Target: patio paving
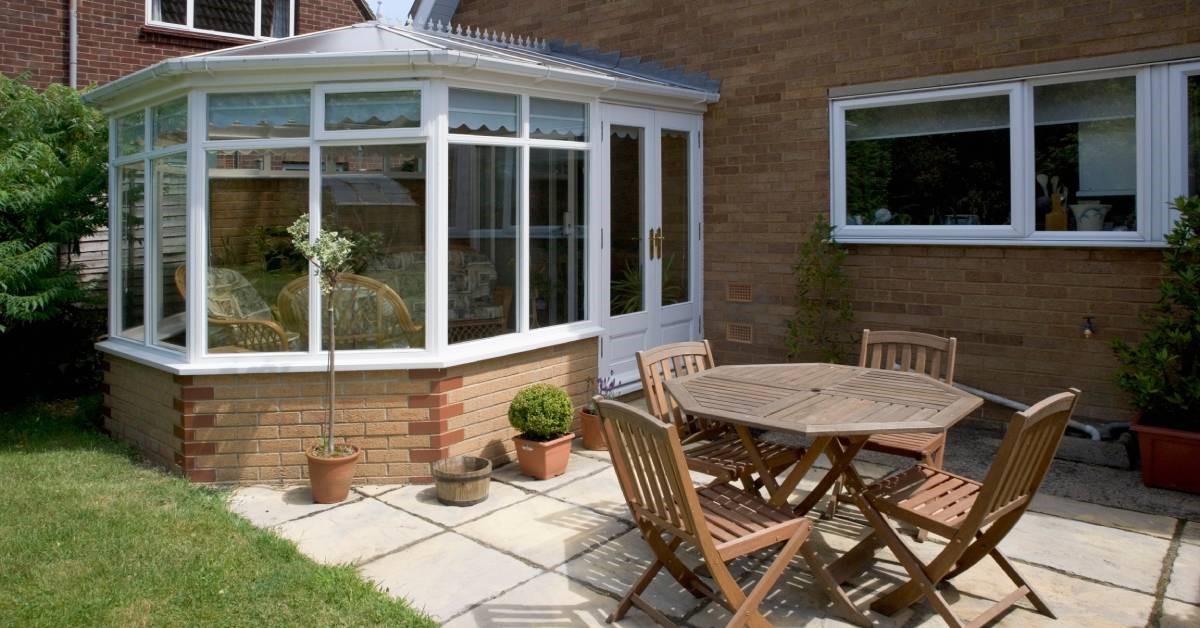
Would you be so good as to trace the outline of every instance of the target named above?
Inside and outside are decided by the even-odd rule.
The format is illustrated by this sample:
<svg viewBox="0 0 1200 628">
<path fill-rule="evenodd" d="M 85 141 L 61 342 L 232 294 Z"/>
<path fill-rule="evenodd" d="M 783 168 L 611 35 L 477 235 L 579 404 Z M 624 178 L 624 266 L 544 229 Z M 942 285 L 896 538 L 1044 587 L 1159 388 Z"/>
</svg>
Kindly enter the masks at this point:
<svg viewBox="0 0 1200 628">
<path fill-rule="evenodd" d="M 575 451 L 566 475 L 541 483 L 522 476 L 513 464 L 495 470 L 488 501 L 464 509 L 438 505 L 432 486 L 357 486 L 353 498 L 334 507 L 308 504 L 307 488 L 247 487 L 234 490 L 230 507 L 251 521 L 296 542 L 300 550 L 319 561 L 352 563 L 364 577 L 449 626 L 601 626 L 621 595 L 652 558 L 631 522 L 605 452 Z M 1000 626 L 1200 626 L 1200 523 L 1042 494 L 1002 546 L 1058 614 L 1057 622 L 1036 614 L 1026 602 L 1000 619 Z M 777 626 L 847 626 L 831 612 L 826 598 L 798 558 L 761 608 Z M 945 596 L 960 616 L 973 617 L 1011 589 L 997 565 L 986 560 L 945 588 Z M 724 608 L 692 597 L 666 575 L 657 577 L 646 597 L 682 626 L 721 626 L 729 618 Z M 864 530 L 861 516 L 849 505 L 833 521 L 816 520 L 815 549 L 826 561 L 852 546 Z M 853 581 L 857 593 L 904 577 L 900 566 L 884 551 L 884 561 Z M 736 563 L 732 569 L 745 585 L 765 569 L 771 557 L 757 554 Z M 901 624 L 907 626 L 943 626 L 943 621 L 922 603 Z M 940 540 L 909 544 L 918 555 L 928 559 L 942 548 Z M 635 607 L 619 625 L 648 627 L 654 623 Z M 821 470 L 814 470 L 798 490 L 812 486 Z M 871 465 L 872 476 L 887 468 Z"/>
</svg>

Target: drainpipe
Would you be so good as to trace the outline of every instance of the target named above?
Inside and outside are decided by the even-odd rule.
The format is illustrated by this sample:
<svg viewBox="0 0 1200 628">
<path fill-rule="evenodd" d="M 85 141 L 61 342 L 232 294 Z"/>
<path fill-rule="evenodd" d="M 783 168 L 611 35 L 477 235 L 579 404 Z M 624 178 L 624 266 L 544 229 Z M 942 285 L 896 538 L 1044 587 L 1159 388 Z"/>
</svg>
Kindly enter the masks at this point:
<svg viewBox="0 0 1200 628">
<path fill-rule="evenodd" d="M 78 44 L 78 0 L 70 0 L 69 15 L 69 86 L 73 89 L 77 89 L 77 66 Z"/>
<path fill-rule="evenodd" d="M 969 386 L 959 383 L 954 383 L 955 387 L 988 401 L 1014 410 L 1019 412 L 1028 409 L 1028 405 L 991 393 Z M 1068 421 L 1068 426 L 1088 434 L 1091 440 L 1100 441 L 1102 436 L 1096 427 L 1072 419 Z"/>
</svg>

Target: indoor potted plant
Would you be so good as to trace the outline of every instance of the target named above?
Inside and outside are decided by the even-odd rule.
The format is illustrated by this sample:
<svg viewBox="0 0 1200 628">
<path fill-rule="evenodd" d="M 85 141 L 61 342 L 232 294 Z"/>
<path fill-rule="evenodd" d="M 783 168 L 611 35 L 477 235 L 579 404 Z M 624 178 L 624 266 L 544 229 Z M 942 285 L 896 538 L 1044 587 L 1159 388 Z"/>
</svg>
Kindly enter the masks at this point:
<svg viewBox="0 0 1200 628">
<path fill-rule="evenodd" d="M 328 330 L 328 412 L 321 441 L 306 450 L 309 476 L 313 499 L 317 503 L 339 503 L 347 497 L 354 474 L 355 466 L 361 454 L 358 447 L 344 443 L 339 444 L 334 442 L 334 429 L 336 413 L 336 379 L 335 362 L 336 340 L 336 311 L 333 295 L 341 274 L 350 271 L 354 247 L 352 242 L 334 231 L 319 230 L 314 239 L 310 238 L 308 215 L 302 215 L 288 229 L 295 249 L 311 263 L 323 294 L 327 314 L 325 322 Z"/>
<path fill-rule="evenodd" d="M 574 435 L 570 432 L 573 409 L 570 397 L 559 387 L 539 382 L 519 391 L 510 405 L 508 412 L 509 423 L 520 433 L 514 437 L 520 470 L 526 475 L 542 480 L 558 476 L 565 472 Z"/>
<path fill-rule="evenodd" d="M 1159 300 L 1146 318 L 1148 330 L 1137 344 L 1131 345 L 1116 339 L 1114 347 L 1121 364 L 1117 385 L 1131 396 L 1131 404 L 1139 412 L 1132 428 L 1138 435 L 1143 483 L 1149 486 L 1200 493 L 1200 197 L 1177 198 L 1173 205 L 1180 213 L 1179 220 L 1167 237 L 1168 248 L 1164 254 L 1164 278 L 1161 284 Z"/>
<path fill-rule="evenodd" d="M 607 450 L 607 445 L 604 437 L 596 401 L 594 397 L 580 410 L 580 419 L 582 431 L 582 444 L 585 449 L 592 450 Z M 610 400 L 615 398 L 617 388 L 619 383 L 611 370 L 610 375 L 606 377 L 597 377 L 594 381 L 594 389 L 602 398 Z"/>
</svg>

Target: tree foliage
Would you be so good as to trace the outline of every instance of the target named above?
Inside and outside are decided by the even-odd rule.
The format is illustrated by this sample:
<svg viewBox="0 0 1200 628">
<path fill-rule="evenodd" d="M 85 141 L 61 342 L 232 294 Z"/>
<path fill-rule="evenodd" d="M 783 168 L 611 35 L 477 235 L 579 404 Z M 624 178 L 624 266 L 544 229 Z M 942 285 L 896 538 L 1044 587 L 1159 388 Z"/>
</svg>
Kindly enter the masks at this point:
<svg viewBox="0 0 1200 628">
<path fill-rule="evenodd" d="M 1161 284 L 1159 301 L 1146 318 L 1149 329 L 1137 344 L 1131 345 L 1120 340 L 1114 341 L 1114 349 L 1122 365 L 1117 378 L 1117 385 L 1131 395 L 1132 405 L 1142 412 L 1148 423 L 1200 431 L 1200 196 L 1176 199 L 1173 206 L 1182 214 L 1167 238 L 1168 248 L 1164 255 L 1165 276 Z"/>
<path fill-rule="evenodd" d="M 106 156 L 107 130 L 103 116 L 80 101 L 79 92 L 55 84 L 40 93 L 16 79 L 0 76 L 0 333 L 10 333 L 14 325 L 54 319 L 66 308 L 84 298 L 75 269 L 62 262 L 59 253 L 65 247 L 76 247 L 79 240 L 105 222 Z"/>
<path fill-rule="evenodd" d="M 841 360 L 845 341 L 849 339 L 844 328 L 853 318 L 853 309 L 849 297 L 850 284 L 843 267 L 847 253 L 844 247 L 833 240 L 833 228 L 825 218 L 820 217 L 800 246 L 798 258 L 793 267 L 795 287 L 795 312 L 788 324 L 786 341 L 789 357 L 793 359 L 815 354 L 819 360 L 836 363 Z"/>
</svg>

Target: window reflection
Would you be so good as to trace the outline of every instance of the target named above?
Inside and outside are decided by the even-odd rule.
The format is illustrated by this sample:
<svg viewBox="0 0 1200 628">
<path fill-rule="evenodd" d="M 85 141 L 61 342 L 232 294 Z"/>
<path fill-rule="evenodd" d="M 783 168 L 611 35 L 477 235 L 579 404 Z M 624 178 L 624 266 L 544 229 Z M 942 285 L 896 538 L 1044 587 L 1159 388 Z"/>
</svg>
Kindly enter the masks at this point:
<svg viewBox="0 0 1200 628">
<path fill-rule="evenodd" d="M 530 152 L 529 210 L 530 214 L 529 226 L 530 327 L 535 328 L 585 320 L 587 223 L 586 192 L 586 160 L 583 151 L 532 148 Z"/>
</svg>

